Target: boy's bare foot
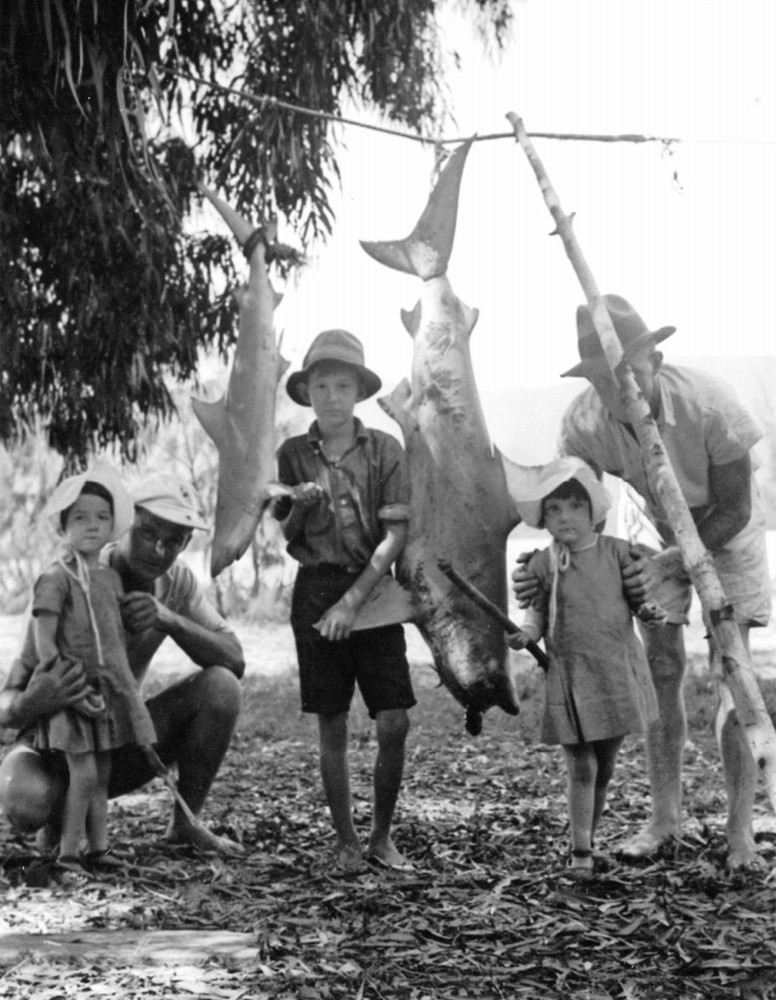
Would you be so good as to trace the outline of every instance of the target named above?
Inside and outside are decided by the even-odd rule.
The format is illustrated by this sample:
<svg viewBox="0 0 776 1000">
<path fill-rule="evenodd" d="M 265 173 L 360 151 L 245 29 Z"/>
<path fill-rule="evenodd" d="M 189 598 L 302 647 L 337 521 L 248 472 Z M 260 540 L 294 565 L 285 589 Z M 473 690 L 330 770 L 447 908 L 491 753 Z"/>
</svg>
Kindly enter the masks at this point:
<svg viewBox="0 0 776 1000">
<path fill-rule="evenodd" d="M 200 822 L 192 823 L 185 817 L 180 817 L 172 821 L 164 837 L 165 841 L 172 844 L 189 843 L 205 851 L 212 851 L 225 856 L 238 856 L 244 854 L 244 848 L 238 843 L 229 838 L 216 835 L 210 831 Z"/>
<path fill-rule="evenodd" d="M 647 826 L 621 845 L 617 852 L 620 856 L 635 858 L 649 856 L 657 852 L 662 845 L 667 842 L 679 832 L 674 830 L 661 830 L 651 826 Z"/>
<path fill-rule="evenodd" d="M 338 846 L 336 863 L 340 871 L 350 874 L 358 872 L 363 868 L 364 860 L 360 845 L 356 844 L 342 844 Z"/>
<path fill-rule="evenodd" d="M 390 837 L 380 841 L 370 840 L 367 856 L 369 860 L 389 869 L 396 871 L 410 872 L 414 870 L 414 864 L 397 849 Z"/>
<path fill-rule="evenodd" d="M 751 843 L 743 841 L 734 845 L 730 843 L 727 858 L 727 865 L 730 870 L 739 870 L 760 871 L 768 869 L 768 865 L 764 858 L 758 853 L 752 839 Z"/>
</svg>

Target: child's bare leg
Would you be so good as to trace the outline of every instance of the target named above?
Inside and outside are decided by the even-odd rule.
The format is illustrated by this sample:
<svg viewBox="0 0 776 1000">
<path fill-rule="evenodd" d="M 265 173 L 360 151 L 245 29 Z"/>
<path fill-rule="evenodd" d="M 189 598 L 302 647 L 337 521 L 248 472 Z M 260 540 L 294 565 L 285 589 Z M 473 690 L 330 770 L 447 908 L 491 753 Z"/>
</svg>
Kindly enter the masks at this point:
<svg viewBox="0 0 776 1000">
<path fill-rule="evenodd" d="M 108 787 L 111 770 L 111 757 L 109 752 L 99 752 L 94 754 L 96 767 L 96 785 L 87 816 L 86 823 L 86 828 L 90 852 L 105 852 L 108 846 L 107 831 L 108 799 Z"/>
<path fill-rule="evenodd" d="M 378 750 L 374 772 L 374 810 L 368 852 L 390 866 L 409 865 L 407 860 L 395 846 L 389 833 L 403 775 L 405 741 L 409 728 L 409 719 L 406 709 L 380 711 L 376 715 Z"/>
<path fill-rule="evenodd" d="M 591 847 L 594 841 L 596 831 L 605 806 L 609 783 L 613 775 L 615 765 L 624 737 L 619 737 L 611 739 L 594 741 L 592 745 L 597 759 L 597 766 L 594 790 L 594 803 L 591 827 Z"/>
<path fill-rule="evenodd" d="M 597 759 L 592 744 L 584 744 L 562 745 L 566 759 L 568 777 L 567 792 L 572 853 L 570 864 L 571 869 L 592 869 L 592 826 L 593 822 L 597 765 Z"/>
<path fill-rule="evenodd" d="M 67 758 L 70 776 L 69 785 L 65 801 L 60 846 L 60 855 L 70 857 L 78 856 L 86 830 L 86 823 L 90 805 L 97 783 L 97 768 L 95 755 L 90 752 L 80 754 L 67 754 Z"/>
<path fill-rule="evenodd" d="M 348 713 L 339 713 L 332 715 L 318 714 L 320 752 L 319 757 L 322 782 L 338 843 L 338 859 L 342 869 L 354 869 L 361 864 L 361 848 L 353 823 L 351 802 L 349 769 L 347 753 L 348 747 Z"/>
</svg>

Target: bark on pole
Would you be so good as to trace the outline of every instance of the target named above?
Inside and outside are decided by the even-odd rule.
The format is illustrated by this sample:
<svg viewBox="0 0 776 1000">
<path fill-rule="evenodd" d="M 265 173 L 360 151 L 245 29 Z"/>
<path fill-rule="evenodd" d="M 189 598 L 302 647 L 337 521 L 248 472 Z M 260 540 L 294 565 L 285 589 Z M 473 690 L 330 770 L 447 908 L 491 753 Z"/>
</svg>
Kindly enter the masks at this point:
<svg viewBox="0 0 776 1000">
<path fill-rule="evenodd" d="M 641 447 L 651 488 L 659 498 L 671 525 L 686 569 L 699 596 L 705 616 L 711 624 L 720 653 L 723 681 L 729 689 L 740 725 L 764 780 L 771 805 L 776 813 L 776 735 L 733 615 L 733 609 L 725 597 L 710 554 L 702 543 L 664 447 L 647 401 L 642 395 L 629 366 L 622 364 L 622 349 L 602 297 L 573 232 L 573 216 L 565 215 L 545 169 L 519 117 L 511 111 L 506 116 L 534 172 L 567 254 L 586 296 L 593 322 L 612 373 L 621 390 L 622 400 Z"/>
</svg>

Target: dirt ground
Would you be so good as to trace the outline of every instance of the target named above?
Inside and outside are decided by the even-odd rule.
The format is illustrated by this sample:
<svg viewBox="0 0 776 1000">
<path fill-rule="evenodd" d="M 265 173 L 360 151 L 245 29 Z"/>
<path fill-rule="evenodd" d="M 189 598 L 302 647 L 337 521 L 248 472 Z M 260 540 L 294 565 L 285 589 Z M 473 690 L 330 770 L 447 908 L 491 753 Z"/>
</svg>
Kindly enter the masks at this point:
<svg viewBox="0 0 776 1000">
<path fill-rule="evenodd" d="M 521 671 L 522 707 L 517 719 L 493 710 L 476 740 L 464 733 L 462 710 L 436 681 L 427 648 L 413 627 L 406 628 L 418 704 L 412 713 L 406 772 L 395 823 L 396 842 L 417 865 L 412 874 L 387 873 L 372 866 L 347 877 L 332 868 L 332 837 L 318 776 L 315 722 L 299 712 L 293 643 L 288 625 L 237 625 L 249 665 L 238 730 L 202 817 L 213 830 L 242 844 L 244 856 L 224 859 L 164 843 L 170 796 L 160 780 L 111 804 L 108 832 L 122 868 L 101 877 L 61 880 L 32 851 L 32 839 L 14 834 L 0 816 L 0 999 L 29 1000 L 112 996 L 154 999 L 195 995 L 213 1000 L 537 1000 L 771 1000 L 776 961 L 773 921 L 776 904 L 776 822 L 762 786 L 757 793 L 755 829 L 766 872 L 728 873 L 724 865 L 725 796 L 712 732 L 713 690 L 703 675 L 703 633 L 697 623 L 689 631 L 692 670 L 686 685 L 689 725 L 684 774 L 686 816 L 682 839 L 642 865 L 618 863 L 612 848 L 645 820 L 649 807 L 642 740 L 628 739 L 616 773 L 598 845 L 612 861 L 590 887 L 579 887 L 565 876 L 567 826 L 562 755 L 537 742 L 542 701 L 537 667 Z M 370 825 L 374 729 L 358 697 L 351 713 L 350 755 L 356 827 L 365 839 Z M 182 660 L 168 641 L 148 678 L 149 693 L 182 671 Z M 0 664 L 8 663 L 18 647 L 23 618 L 0 618 Z M 761 630 L 753 646 L 763 673 L 774 669 L 776 644 L 771 630 Z"/>
</svg>

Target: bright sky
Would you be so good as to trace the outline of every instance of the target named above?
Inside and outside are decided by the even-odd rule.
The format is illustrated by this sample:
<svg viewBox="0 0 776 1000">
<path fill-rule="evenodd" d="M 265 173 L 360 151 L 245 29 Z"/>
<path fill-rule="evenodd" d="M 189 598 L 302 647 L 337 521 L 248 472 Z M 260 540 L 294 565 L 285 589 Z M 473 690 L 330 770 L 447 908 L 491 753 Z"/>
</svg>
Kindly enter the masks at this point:
<svg viewBox="0 0 776 1000">
<path fill-rule="evenodd" d="M 776 2 L 766 0 L 525 0 L 516 3 L 515 39 L 497 67 L 487 61 L 462 22 L 451 17 L 441 26 L 463 57 L 463 69 L 448 78 L 457 125 L 446 128 L 446 137 L 509 131 L 506 112 L 516 111 L 530 131 L 638 133 L 717 141 L 684 141 L 668 156 L 660 145 L 535 141 L 565 211 L 575 213 L 576 235 L 602 292 L 615 291 L 631 300 L 650 326 L 675 325 L 679 330 L 668 346 L 668 357 L 774 354 L 773 296 L 776 262 L 776 63 L 771 52 L 776 34 Z M 553 224 L 523 152 L 509 139 L 477 143 L 470 153 L 462 185 L 458 230 L 449 273 L 458 297 L 481 312 L 471 345 L 480 392 L 557 383 L 559 373 L 577 360 L 574 314 L 583 294 L 558 238 L 547 238 Z M 397 239 L 409 234 L 427 199 L 433 150 L 405 140 L 349 127 L 342 132 L 348 151 L 341 156 L 343 184 L 335 235 L 287 294 L 276 316 L 288 357 L 297 368 L 312 336 L 328 326 L 346 326 L 362 337 L 369 363 L 389 385 L 410 373 L 411 341 L 400 323 L 399 309 L 412 307 L 420 293 L 420 281 L 379 266 L 360 249 L 358 239 Z"/>
</svg>

